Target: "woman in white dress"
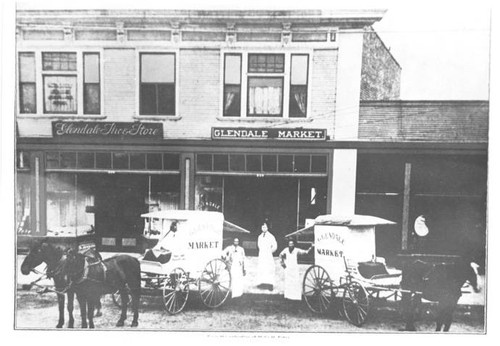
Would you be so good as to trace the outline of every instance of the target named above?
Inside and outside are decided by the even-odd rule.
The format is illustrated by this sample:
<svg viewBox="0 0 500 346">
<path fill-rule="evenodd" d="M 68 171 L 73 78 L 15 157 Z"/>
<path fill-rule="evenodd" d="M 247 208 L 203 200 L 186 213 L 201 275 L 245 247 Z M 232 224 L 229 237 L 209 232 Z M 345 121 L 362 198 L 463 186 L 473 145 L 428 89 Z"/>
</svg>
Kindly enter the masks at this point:
<svg viewBox="0 0 500 346">
<path fill-rule="evenodd" d="M 269 226 L 268 222 L 264 222 L 261 226 L 261 233 L 258 238 L 258 247 L 259 251 L 258 262 L 258 268 L 257 279 L 259 283 L 257 287 L 263 289 L 267 289 L 272 292 L 275 282 L 275 265 L 274 261 L 273 254 L 277 249 L 277 243 L 274 235 L 269 232 Z"/>
<path fill-rule="evenodd" d="M 302 300 L 301 284 L 301 280 L 298 263 L 297 257 L 299 254 L 304 255 L 310 252 L 312 248 L 312 246 L 307 250 L 303 250 L 295 247 L 295 243 L 294 240 L 289 240 L 288 244 L 288 248 L 283 249 L 279 256 L 280 258 L 281 264 L 285 271 L 285 281 L 284 298 L 292 300 Z"/>
</svg>

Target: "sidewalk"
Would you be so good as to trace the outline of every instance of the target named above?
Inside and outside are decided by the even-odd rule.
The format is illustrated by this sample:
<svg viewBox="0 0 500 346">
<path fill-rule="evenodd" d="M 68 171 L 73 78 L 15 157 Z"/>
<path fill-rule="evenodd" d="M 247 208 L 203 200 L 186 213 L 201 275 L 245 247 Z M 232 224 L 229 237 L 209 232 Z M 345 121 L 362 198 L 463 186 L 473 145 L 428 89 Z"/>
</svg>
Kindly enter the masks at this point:
<svg viewBox="0 0 500 346">
<path fill-rule="evenodd" d="M 279 259 L 275 258 L 276 283 L 273 291 L 264 290 L 257 288 L 257 265 L 258 261 L 257 257 L 247 257 L 247 274 L 245 278 L 244 294 L 261 295 L 283 296 L 284 288 L 284 271 L 280 264 Z M 478 280 L 478 284 L 481 290 L 479 293 L 473 292 L 472 288 L 468 287 L 469 293 L 463 293 L 458 303 L 460 305 L 472 307 L 473 306 L 485 306 L 485 289 L 484 285 L 485 281 L 485 276 L 479 276 Z M 17 289 L 27 288 L 27 285 L 36 280 L 40 275 L 32 273 L 25 276 L 20 271 L 21 264 L 25 257 L 24 255 L 18 255 L 17 260 Z M 43 286 L 49 286 L 53 285 L 52 280 L 43 279 L 36 284 Z M 310 265 L 299 265 L 300 276 L 302 277 Z M 116 255 L 116 253 L 100 253 L 104 259 Z M 45 266 L 44 264 L 37 269 L 43 270 Z M 338 281 L 338 278 L 330 278 L 335 281 Z M 139 254 L 129 254 L 135 256 L 139 257 Z"/>
</svg>

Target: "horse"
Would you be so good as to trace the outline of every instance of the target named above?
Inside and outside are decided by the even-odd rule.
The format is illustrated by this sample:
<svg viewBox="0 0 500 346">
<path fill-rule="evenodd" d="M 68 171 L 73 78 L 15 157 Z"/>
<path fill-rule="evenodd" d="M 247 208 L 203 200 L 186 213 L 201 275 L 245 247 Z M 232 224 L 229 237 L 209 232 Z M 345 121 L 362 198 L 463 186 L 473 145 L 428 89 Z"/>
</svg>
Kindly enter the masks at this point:
<svg viewBox="0 0 500 346">
<path fill-rule="evenodd" d="M 453 313 L 462 294 L 461 288 L 467 281 L 472 287 L 475 293 L 479 292 L 477 280 L 477 270 L 474 270 L 474 264 L 462 258 L 455 262 L 449 263 L 430 263 L 419 260 L 407 263 L 403 268 L 401 284 L 402 294 L 402 312 L 406 323 L 404 331 L 415 331 L 414 320 L 415 322 L 415 313 L 421 302 L 421 298 L 431 301 L 437 302 L 436 325 L 436 331 L 441 331 L 448 332 L 451 326 Z"/>
<path fill-rule="evenodd" d="M 47 278 L 53 279 L 58 300 L 59 319 L 56 328 L 63 328 L 65 317 L 64 311 L 65 295 L 67 295 L 67 310 L 69 315 L 68 328 L 74 328 L 74 322 L 73 314 L 74 304 L 74 291 L 69 289 L 69 282 L 63 272 L 63 268 L 65 263 L 66 257 L 64 250 L 50 244 L 45 238 L 33 246 L 21 265 L 21 274 L 27 275 L 42 263 L 46 263 L 47 266 L 46 273 Z M 97 305 L 96 317 L 101 316 L 101 306 L 100 299 Z M 47 292 L 47 289 L 41 292 Z"/>
<path fill-rule="evenodd" d="M 141 292 L 141 280 L 140 263 L 138 259 L 129 255 L 122 254 L 103 260 L 92 260 L 71 249 L 67 253 L 66 263 L 63 270 L 68 277 L 71 283 L 71 288 L 76 292 L 80 307 L 82 318 L 82 328 L 87 328 L 87 320 L 84 315 L 87 311 L 88 325 L 89 328 L 94 328 L 93 315 L 94 308 L 101 295 L 119 291 L 122 301 L 121 314 L 116 326 L 122 327 L 127 317 L 127 307 L 129 300 L 128 295 L 129 291 L 132 299 L 133 320 L 130 327 L 138 327 L 138 309 Z"/>
</svg>

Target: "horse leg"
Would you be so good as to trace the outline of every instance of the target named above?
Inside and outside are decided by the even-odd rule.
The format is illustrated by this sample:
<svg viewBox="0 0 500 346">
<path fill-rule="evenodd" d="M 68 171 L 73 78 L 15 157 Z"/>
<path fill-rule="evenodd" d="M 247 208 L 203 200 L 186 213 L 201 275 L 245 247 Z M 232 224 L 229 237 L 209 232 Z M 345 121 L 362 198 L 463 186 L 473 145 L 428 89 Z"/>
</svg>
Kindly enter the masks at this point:
<svg viewBox="0 0 500 346">
<path fill-rule="evenodd" d="M 87 315 L 88 317 L 89 327 L 90 329 L 94 329 L 94 321 L 93 323 L 94 309 L 95 304 L 93 298 L 89 298 L 87 301 L 88 307 Z"/>
<path fill-rule="evenodd" d="M 100 296 L 99 299 L 97 299 L 95 306 L 96 311 L 94 315 L 94 317 L 101 317 L 102 315 L 101 309 L 102 307 L 100 299 Z"/>
<path fill-rule="evenodd" d="M 73 315 L 74 305 L 74 292 L 68 292 L 67 295 L 68 300 L 67 303 L 67 309 L 69 316 L 68 328 L 73 328 L 74 326 L 74 319 Z"/>
<path fill-rule="evenodd" d="M 451 306 L 446 309 L 443 317 L 444 327 L 443 331 L 446 332 L 448 332 L 450 328 L 452 323 L 452 319 L 455 306 L 456 302 L 455 304 Z"/>
<path fill-rule="evenodd" d="M 131 326 L 132 327 L 137 327 L 138 325 L 138 310 L 140 295 L 140 287 L 139 289 L 132 291 L 132 304 L 133 316 L 133 320 Z"/>
<path fill-rule="evenodd" d="M 59 320 L 57 326 L 56 324 L 56 328 L 62 328 L 64 324 L 65 304 L 65 295 L 63 294 L 57 294 L 58 304 L 59 316 Z"/>
<path fill-rule="evenodd" d="M 405 326 L 404 331 L 415 331 L 416 329 L 414 325 L 415 315 L 415 307 L 414 300 L 412 296 L 412 293 L 402 293 L 402 302 L 401 300 L 402 308 L 402 312 L 403 318 L 405 322 Z"/>
<path fill-rule="evenodd" d="M 444 310 L 441 303 L 438 303 L 437 313 L 436 320 L 436 330 L 434 330 L 438 332 L 441 331 L 442 325 L 443 327 L 444 317 Z"/>
<path fill-rule="evenodd" d="M 87 328 L 87 309 L 86 304 L 87 306 L 87 301 L 85 297 L 82 296 L 84 295 L 78 294 L 77 293 L 77 297 L 79 304 L 80 308 L 81 320 L 81 328 Z"/>
<path fill-rule="evenodd" d="M 124 326 L 124 321 L 126 320 L 127 314 L 127 308 L 129 300 L 128 297 L 128 293 L 126 288 L 122 288 L 121 290 L 120 288 L 120 293 L 122 304 L 122 309 L 120 318 L 115 326 L 120 327 Z"/>
</svg>

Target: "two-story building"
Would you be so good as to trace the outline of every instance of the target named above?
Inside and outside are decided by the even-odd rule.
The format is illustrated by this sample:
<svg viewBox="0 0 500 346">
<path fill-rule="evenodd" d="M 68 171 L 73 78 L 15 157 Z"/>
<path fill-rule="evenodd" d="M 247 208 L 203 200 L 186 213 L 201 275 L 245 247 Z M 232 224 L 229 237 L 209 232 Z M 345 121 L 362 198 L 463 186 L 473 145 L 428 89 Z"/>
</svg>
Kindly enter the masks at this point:
<svg viewBox="0 0 500 346">
<path fill-rule="evenodd" d="M 191 209 L 223 211 L 226 219 L 255 233 L 242 243 L 252 254 L 261 221 L 268 217 L 281 247 L 284 243 L 284 235 L 304 226 L 306 220 L 330 212 L 345 214 L 364 213 L 389 218 L 399 223 L 379 237 L 380 249 L 390 254 L 409 248 L 413 220 L 417 215 L 443 209 L 436 240 L 456 233 L 453 222 L 485 223 L 487 132 L 487 102 L 399 102 L 400 66 L 371 27 L 385 12 L 380 10 L 328 11 L 216 11 L 153 10 L 38 11 L 22 10 L 17 13 L 17 185 L 16 208 L 19 240 L 42 236 L 68 238 L 93 234 L 101 251 L 141 251 L 144 222 L 139 215 L 150 210 Z M 447 251 L 446 245 L 432 250 Z"/>
</svg>

